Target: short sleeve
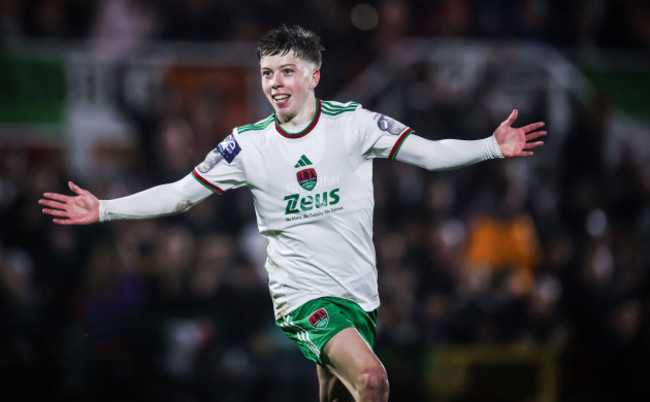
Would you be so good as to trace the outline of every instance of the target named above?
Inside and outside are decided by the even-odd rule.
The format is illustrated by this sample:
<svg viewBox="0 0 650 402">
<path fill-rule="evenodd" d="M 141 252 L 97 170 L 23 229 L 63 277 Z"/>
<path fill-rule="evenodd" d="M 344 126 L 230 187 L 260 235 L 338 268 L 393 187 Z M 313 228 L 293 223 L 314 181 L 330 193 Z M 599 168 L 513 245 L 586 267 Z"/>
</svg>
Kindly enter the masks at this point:
<svg viewBox="0 0 650 402">
<path fill-rule="evenodd" d="M 246 178 L 243 163 L 243 155 L 244 151 L 237 139 L 234 132 L 227 137 L 214 149 L 208 153 L 204 161 L 193 169 L 192 174 L 196 180 L 209 189 L 217 194 L 221 194 L 225 191 L 246 185 Z"/>
<path fill-rule="evenodd" d="M 356 123 L 358 128 L 360 145 L 363 156 L 368 159 L 381 158 L 395 159 L 400 147 L 404 141 L 413 131 L 411 128 L 396 120 L 382 114 L 359 108 L 356 114 Z"/>
</svg>

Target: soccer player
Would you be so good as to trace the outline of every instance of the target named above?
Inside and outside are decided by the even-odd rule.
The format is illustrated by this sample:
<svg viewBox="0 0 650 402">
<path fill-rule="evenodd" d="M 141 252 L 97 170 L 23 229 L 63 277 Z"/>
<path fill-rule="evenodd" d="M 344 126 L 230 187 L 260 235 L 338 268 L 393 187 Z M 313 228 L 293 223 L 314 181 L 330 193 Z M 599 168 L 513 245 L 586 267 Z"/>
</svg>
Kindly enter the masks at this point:
<svg viewBox="0 0 650 402">
<path fill-rule="evenodd" d="M 275 113 L 256 123 L 237 127 L 190 173 L 179 181 L 154 187 L 119 199 L 99 200 L 91 193 L 70 182 L 69 186 L 76 196 L 48 193 L 39 202 L 56 223 L 66 225 L 88 224 L 123 219 L 141 219 L 181 213 L 212 194 L 247 185 L 253 195 L 259 231 L 268 239 L 266 267 L 277 326 L 301 349 L 304 355 L 316 363 L 321 401 L 388 401 L 389 387 L 386 370 L 373 351 L 379 302 L 375 251 L 372 242 L 373 206 L 372 162 L 374 158 L 388 158 L 432 170 L 457 168 L 490 159 L 533 155 L 531 149 L 541 146 L 543 121 L 520 128 L 511 127 L 517 118 L 517 109 L 487 138 L 472 141 L 454 140 L 431 141 L 415 135 L 412 129 L 387 116 L 367 110 L 355 102 L 342 103 L 322 100 L 314 95 L 320 76 L 322 45 L 317 35 L 298 26 L 283 26 L 265 33 L 257 48 L 262 88 Z"/>
</svg>

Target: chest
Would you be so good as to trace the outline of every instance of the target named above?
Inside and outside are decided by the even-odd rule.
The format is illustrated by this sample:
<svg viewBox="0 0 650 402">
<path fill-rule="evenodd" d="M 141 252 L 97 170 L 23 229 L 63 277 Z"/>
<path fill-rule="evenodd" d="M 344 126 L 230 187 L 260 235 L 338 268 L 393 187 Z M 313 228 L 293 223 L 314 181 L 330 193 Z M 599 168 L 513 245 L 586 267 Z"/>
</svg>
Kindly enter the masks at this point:
<svg viewBox="0 0 650 402">
<path fill-rule="evenodd" d="M 247 180 L 253 191 L 258 191 L 269 194 L 314 194 L 329 190 L 341 184 L 349 175 L 353 174 L 358 163 L 350 146 L 345 140 L 344 133 L 334 130 L 317 129 L 302 138 L 288 138 L 272 133 L 257 144 L 254 153 L 249 154 L 246 163 Z"/>
</svg>

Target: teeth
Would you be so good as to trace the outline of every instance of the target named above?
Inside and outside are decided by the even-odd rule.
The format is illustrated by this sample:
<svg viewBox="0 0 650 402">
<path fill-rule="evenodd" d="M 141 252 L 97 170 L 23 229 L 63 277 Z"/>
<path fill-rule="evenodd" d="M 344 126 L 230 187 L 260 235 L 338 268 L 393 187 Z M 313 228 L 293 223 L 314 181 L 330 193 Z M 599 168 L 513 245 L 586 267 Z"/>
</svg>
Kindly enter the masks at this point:
<svg viewBox="0 0 650 402">
<path fill-rule="evenodd" d="M 272 99 L 277 100 L 283 100 L 289 98 L 289 95 L 276 95 L 272 97 L 274 98 Z"/>
</svg>

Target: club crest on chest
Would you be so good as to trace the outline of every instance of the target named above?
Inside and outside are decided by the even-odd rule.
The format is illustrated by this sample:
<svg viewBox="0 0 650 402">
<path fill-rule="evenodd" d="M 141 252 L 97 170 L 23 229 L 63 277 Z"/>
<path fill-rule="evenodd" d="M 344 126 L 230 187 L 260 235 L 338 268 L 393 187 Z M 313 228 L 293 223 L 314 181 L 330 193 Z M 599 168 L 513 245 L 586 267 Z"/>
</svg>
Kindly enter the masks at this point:
<svg viewBox="0 0 650 402">
<path fill-rule="evenodd" d="M 314 168 L 308 167 L 313 163 L 304 155 L 302 155 L 294 167 L 297 168 L 304 168 L 296 173 L 296 178 L 301 187 L 309 191 L 310 191 L 316 186 L 317 182 L 317 174 Z"/>
</svg>

